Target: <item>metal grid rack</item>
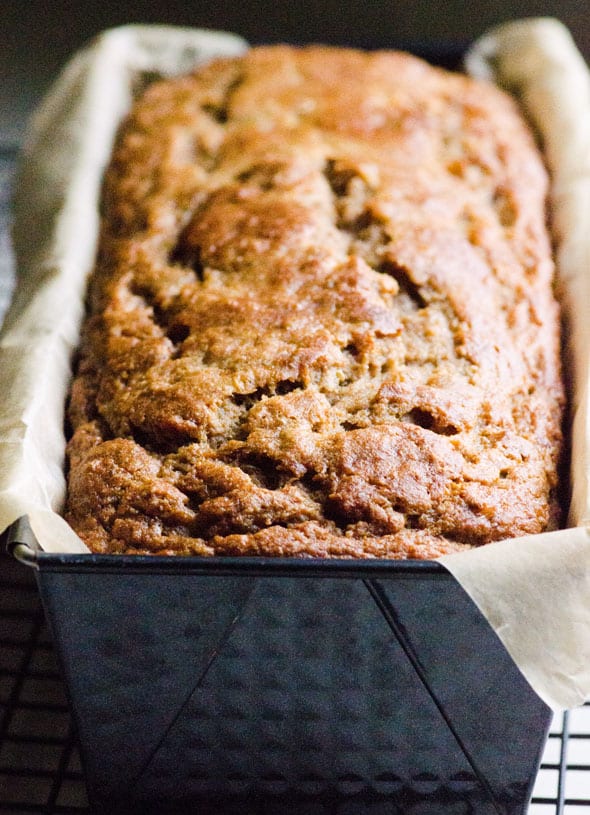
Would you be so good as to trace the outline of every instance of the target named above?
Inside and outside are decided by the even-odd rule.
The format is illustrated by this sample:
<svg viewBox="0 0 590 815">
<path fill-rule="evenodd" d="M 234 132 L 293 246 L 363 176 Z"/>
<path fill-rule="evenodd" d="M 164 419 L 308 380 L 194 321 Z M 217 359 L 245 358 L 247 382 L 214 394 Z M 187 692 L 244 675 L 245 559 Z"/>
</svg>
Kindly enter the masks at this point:
<svg viewBox="0 0 590 815">
<path fill-rule="evenodd" d="M 0 554 L 0 813 L 80 813 L 89 812 L 79 757 L 71 730 L 69 713 L 59 669 L 38 597 L 32 573 L 5 554 Z M 528 815 L 590 815 L 590 704 L 567 714 L 555 717 Z M 14 168 L 14 152 L 0 147 L 0 320 L 12 290 L 12 265 L 7 231 L 9 191 Z"/>
<path fill-rule="evenodd" d="M 58 667 L 32 575 L 9 556 L 0 556 L 0 692 L 0 813 L 55 813 L 86 812 L 87 804 L 80 763 L 71 732 L 69 712 Z"/>
</svg>

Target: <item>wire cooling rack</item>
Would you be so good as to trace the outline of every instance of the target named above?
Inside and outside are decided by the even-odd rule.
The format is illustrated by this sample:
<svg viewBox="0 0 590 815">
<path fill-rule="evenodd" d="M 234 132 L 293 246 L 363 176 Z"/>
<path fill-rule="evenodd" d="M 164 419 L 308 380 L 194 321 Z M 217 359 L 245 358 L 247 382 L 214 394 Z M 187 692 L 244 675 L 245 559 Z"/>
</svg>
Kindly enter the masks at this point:
<svg viewBox="0 0 590 815">
<path fill-rule="evenodd" d="M 5 554 L 0 554 L 0 813 L 88 813 L 88 806 L 80 761 L 71 728 L 68 708 L 60 673 L 31 572 Z M 529 815 L 590 815 L 590 704 L 569 713 L 555 717 L 534 791 Z M 0 321 L 12 289 L 12 262 L 8 237 L 9 193 L 14 165 L 14 151 L 0 148 Z"/>
<path fill-rule="evenodd" d="M 10 557 L 3 554 L 0 561 L 0 812 L 60 813 L 83 812 L 87 810 L 86 794 L 79 759 L 71 731 L 69 713 L 59 670 L 38 598 L 33 576 Z"/>
</svg>

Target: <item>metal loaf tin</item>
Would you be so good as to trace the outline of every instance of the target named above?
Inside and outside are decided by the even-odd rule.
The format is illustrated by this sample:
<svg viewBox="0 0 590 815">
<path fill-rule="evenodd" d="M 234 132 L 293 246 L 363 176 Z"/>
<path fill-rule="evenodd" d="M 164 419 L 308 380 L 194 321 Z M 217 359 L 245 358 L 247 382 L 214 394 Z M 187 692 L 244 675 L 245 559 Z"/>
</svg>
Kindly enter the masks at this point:
<svg viewBox="0 0 590 815">
<path fill-rule="evenodd" d="M 90 799 L 96 812 L 299 813 L 380 813 L 523 815 L 527 809 L 551 719 L 551 711 L 532 690 L 481 613 L 452 576 L 437 562 L 347 561 L 246 558 L 182 558 L 48 554 L 39 550 L 25 521 L 11 527 L 10 544 L 17 558 L 33 567 L 60 658 L 78 734 Z"/>
</svg>

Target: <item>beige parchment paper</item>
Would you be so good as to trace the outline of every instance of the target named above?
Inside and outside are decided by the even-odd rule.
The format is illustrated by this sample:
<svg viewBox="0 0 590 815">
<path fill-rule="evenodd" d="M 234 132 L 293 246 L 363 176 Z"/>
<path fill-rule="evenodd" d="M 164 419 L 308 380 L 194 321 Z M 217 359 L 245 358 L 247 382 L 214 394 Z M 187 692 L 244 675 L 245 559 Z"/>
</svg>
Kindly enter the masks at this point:
<svg viewBox="0 0 590 815">
<path fill-rule="evenodd" d="M 25 513 L 45 551 L 88 551 L 59 515 L 65 489 L 63 415 L 72 353 L 77 344 L 86 280 L 94 261 L 98 228 L 97 195 L 119 121 L 129 107 L 136 89 L 154 76 L 180 73 L 217 55 L 237 55 L 247 47 L 243 40 L 231 34 L 154 26 L 128 26 L 105 33 L 70 62 L 34 118 L 24 150 L 15 203 L 15 243 L 20 281 L 0 342 L 0 380 L 3 390 L 0 411 L 0 530 Z M 482 610 L 532 687 L 554 710 L 575 706 L 590 696 L 590 531 L 590 418 L 588 408 L 590 322 L 585 318 L 590 300 L 590 74 L 566 30 L 555 20 L 539 19 L 506 24 L 476 42 L 467 59 L 467 70 L 503 85 L 517 95 L 540 134 L 553 178 L 552 215 L 563 300 L 568 320 L 568 348 L 574 371 L 573 410 L 572 503 L 567 530 L 505 541 L 441 559 Z"/>
</svg>

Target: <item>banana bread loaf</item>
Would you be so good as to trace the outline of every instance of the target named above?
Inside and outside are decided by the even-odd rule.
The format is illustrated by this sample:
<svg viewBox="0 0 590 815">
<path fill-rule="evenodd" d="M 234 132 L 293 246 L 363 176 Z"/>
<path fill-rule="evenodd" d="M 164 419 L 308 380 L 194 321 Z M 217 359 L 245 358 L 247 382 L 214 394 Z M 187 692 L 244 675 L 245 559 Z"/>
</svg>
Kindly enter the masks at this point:
<svg viewBox="0 0 590 815">
<path fill-rule="evenodd" d="M 496 88 L 434 68 L 408 54 L 278 46 L 253 49 L 243 57 L 215 61 L 187 77 L 157 82 L 146 89 L 121 128 L 104 184 L 101 240 L 69 409 L 67 520 L 94 552 L 424 558 L 555 527 L 559 518 L 556 496 L 562 404 L 557 309 L 552 290 L 553 267 L 546 221 L 547 178 L 541 157 L 512 100 Z"/>
</svg>

